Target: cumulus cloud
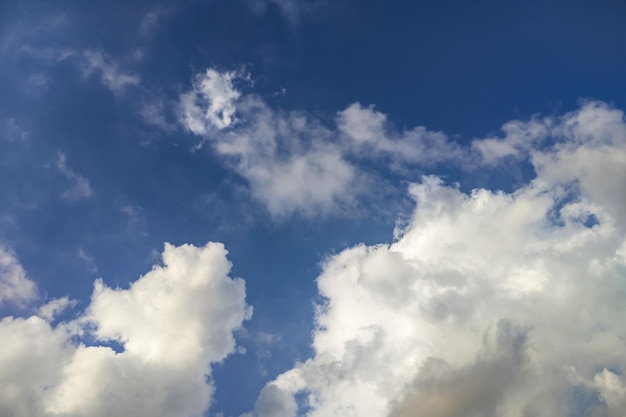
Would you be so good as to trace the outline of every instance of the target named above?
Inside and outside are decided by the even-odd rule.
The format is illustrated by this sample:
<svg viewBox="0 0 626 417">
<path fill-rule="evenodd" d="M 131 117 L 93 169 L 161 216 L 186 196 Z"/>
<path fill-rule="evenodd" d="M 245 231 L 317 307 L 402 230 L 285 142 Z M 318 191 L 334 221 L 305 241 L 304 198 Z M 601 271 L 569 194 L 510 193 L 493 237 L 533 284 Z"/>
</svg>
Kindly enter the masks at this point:
<svg viewBox="0 0 626 417">
<path fill-rule="evenodd" d="M 37 298 L 37 286 L 27 276 L 25 271 L 12 250 L 4 246 L 0 245 L 0 305 L 12 303 L 18 306 L 22 306 L 29 302 Z"/>
<path fill-rule="evenodd" d="M 501 129 L 505 135 L 503 138 L 493 137 L 475 140 L 471 146 L 480 153 L 482 163 L 488 165 L 493 165 L 502 161 L 507 158 L 517 160 L 527 158 L 530 151 L 534 149 L 545 140 L 549 137 L 554 121 L 550 118 L 543 118 L 535 117 L 527 122 L 516 120 L 505 123 Z"/>
<path fill-rule="evenodd" d="M 77 173 L 67 165 L 66 156 L 63 152 L 58 152 L 57 159 L 55 163 L 55 167 L 59 173 L 71 183 L 71 186 L 61 194 L 62 197 L 71 200 L 77 200 L 89 198 L 93 195 L 93 191 L 87 178 Z"/>
<path fill-rule="evenodd" d="M 585 102 L 579 111 L 558 118 L 536 116 L 527 121 L 513 120 L 502 125 L 503 136 L 474 139 L 469 145 L 461 145 L 441 132 L 431 131 L 421 126 L 401 131 L 394 128 L 385 115 L 373 107 L 354 103 L 338 113 L 334 125 L 298 111 L 289 112 L 273 109 L 260 97 L 254 94 L 244 94 L 236 88 L 236 83 L 250 79 L 241 72 L 222 72 L 210 69 L 194 78 L 192 90 L 181 95 L 179 101 L 180 123 L 190 132 L 201 137 L 201 144 L 209 144 L 215 153 L 248 182 L 252 195 L 267 207 L 270 213 L 278 217 L 299 213 L 312 217 L 352 208 L 363 197 L 376 174 L 363 170 L 368 162 L 375 161 L 378 168 L 403 174 L 416 168 L 425 169 L 444 164 L 453 164 L 468 172 L 480 169 L 490 169 L 507 161 L 513 162 L 529 161 L 545 178 L 576 174 L 583 166 L 601 163 L 621 164 L 619 154 L 606 155 L 606 146 L 617 146 L 625 135 L 621 112 L 601 102 Z M 608 198 L 620 198 L 623 193 L 607 190 L 600 172 L 598 178 L 584 180 L 582 184 L 591 193 L 606 193 Z M 577 149 L 584 144 L 589 150 L 583 158 Z"/>
<path fill-rule="evenodd" d="M 232 85 L 238 73 L 231 72 L 221 73 L 211 69 L 195 78 L 193 90 L 180 96 L 181 122 L 190 132 L 202 136 L 217 154 L 223 157 L 231 167 L 248 181 L 253 195 L 267 207 L 272 215 L 285 216 L 297 212 L 310 216 L 325 214 L 339 207 L 350 205 L 356 193 L 360 191 L 356 168 L 343 158 L 340 146 L 332 141 L 332 133 L 318 121 L 298 112 L 284 112 L 273 110 L 261 99 L 254 95 L 243 95 Z"/>
<path fill-rule="evenodd" d="M 196 134 L 203 134 L 230 126 L 235 121 L 234 116 L 236 110 L 235 103 L 242 94 L 233 87 L 233 80 L 242 76 L 236 72 L 227 72 L 221 73 L 213 69 L 209 69 L 203 74 L 197 74 L 193 84 L 193 90 L 181 96 L 181 104 L 183 123 L 190 131 Z"/>
<path fill-rule="evenodd" d="M 0 321 L 0 337 L 4 344 L 0 352 L 0 414 L 14 417 L 93 416 L 124 417 L 132 415 L 183 417 L 200 416 L 209 407 L 214 389 L 211 379 L 211 364 L 220 362 L 236 349 L 232 332 L 251 316 L 251 308 L 245 304 L 245 286 L 243 280 L 229 277 L 230 266 L 223 245 L 209 242 L 205 247 L 164 245 L 163 264 L 156 266 L 126 289 L 110 288 L 101 280 L 96 280 L 91 301 L 85 313 L 76 320 L 50 325 L 52 318 L 72 302 L 65 298 L 52 301 L 39 309 L 39 314 L 28 318 L 6 317 Z"/>
<path fill-rule="evenodd" d="M 87 50 L 82 53 L 83 63 L 83 73 L 85 77 L 89 77 L 93 74 L 97 74 L 103 85 L 115 94 L 120 94 L 124 92 L 127 87 L 140 84 L 140 78 L 136 75 L 122 70 L 119 64 L 99 50 Z"/>
<path fill-rule="evenodd" d="M 236 87 L 236 81 L 249 80 L 239 72 L 221 72 L 210 69 L 195 77 L 191 91 L 180 96 L 180 122 L 190 132 L 199 136 L 238 173 L 248 181 L 252 194 L 265 205 L 271 214 L 279 217 L 297 213 L 312 217 L 352 208 L 359 197 L 366 193 L 371 177 L 356 166 L 355 161 L 369 160 L 384 161 L 390 169 L 401 171 L 418 164 L 431 166 L 446 161 L 462 160 L 463 149 L 440 132 L 432 132 L 422 127 L 400 132 L 395 131 L 387 122 L 386 116 L 373 108 L 354 103 L 339 113 L 334 126 L 301 112 L 293 111 L 289 112 L 273 109 L 258 95 L 241 93 Z"/>
<path fill-rule="evenodd" d="M 348 149 L 363 157 L 376 158 L 386 158 L 390 160 L 392 167 L 400 168 L 407 164 L 431 165 L 444 161 L 460 160 L 463 154 L 461 147 L 447 138 L 443 133 L 430 131 L 423 127 L 419 127 L 403 132 L 396 132 L 388 125 L 387 116 L 379 111 L 375 110 L 373 106 L 365 107 L 358 103 L 354 103 L 338 114 L 338 128 L 341 133 L 346 136 Z"/>
<path fill-rule="evenodd" d="M 70 307 L 74 307 L 78 302 L 75 300 L 71 300 L 67 297 L 62 297 L 60 298 L 53 299 L 38 308 L 37 312 L 37 316 L 38 316 L 49 322 L 54 320 L 57 316 Z"/>
<path fill-rule="evenodd" d="M 624 193 L 626 186 L 626 128 L 623 113 L 602 103 L 589 102 L 576 111 L 549 122 L 514 122 L 501 142 L 526 144 L 512 146 L 519 151 L 499 153 L 502 157 L 527 158 L 536 170 L 536 178 L 511 193 L 479 189 L 467 193 L 430 175 L 409 187 L 417 206 L 412 219 L 392 244 L 357 245 L 325 260 L 317 284 L 324 301 L 318 307 L 312 357 L 268 383 L 250 414 L 254 416 L 366 417 L 557 416 L 577 415 L 622 416 L 624 407 L 626 311 L 623 300 L 626 293 L 626 223 Z M 584 389 L 592 393 L 587 400 L 573 408 L 572 395 Z M 490 153 L 489 162 L 495 162 L 497 153 Z"/>
</svg>

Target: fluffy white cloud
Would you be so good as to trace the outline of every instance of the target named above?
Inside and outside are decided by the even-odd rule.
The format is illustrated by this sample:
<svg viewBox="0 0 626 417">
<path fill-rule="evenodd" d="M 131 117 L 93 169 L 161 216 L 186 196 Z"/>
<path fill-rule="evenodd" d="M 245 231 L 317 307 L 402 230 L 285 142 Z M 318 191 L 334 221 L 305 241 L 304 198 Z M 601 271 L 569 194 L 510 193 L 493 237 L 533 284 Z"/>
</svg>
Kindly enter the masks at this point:
<svg viewBox="0 0 626 417">
<path fill-rule="evenodd" d="M 235 121 L 234 116 L 236 109 L 235 103 L 242 94 L 233 87 L 233 80 L 238 78 L 242 75 L 234 71 L 221 73 L 213 69 L 209 69 L 203 74 L 197 74 L 193 84 L 193 90 L 182 95 L 181 100 L 182 121 L 186 128 L 198 135 L 204 134 L 228 127 Z"/>
<path fill-rule="evenodd" d="M 62 322 L 54 326 L 49 323 L 54 314 L 71 303 L 66 299 L 56 300 L 41 308 L 40 315 L 25 319 L 8 317 L 0 321 L 0 339 L 4 341 L 0 354 L 0 415 L 13 417 L 90 416 L 119 416 L 142 415 L 176 417 L 200 416 L 209 407 L 213 391 L 210 365 L 221 361 L 236 349 L 232 332 L 251 316 L 251 308 L 245 304 L 245 286 L 243 280 L 229 278 L 230 265 L 223 244 L 210 243 L 203 247 L 184 245 L 177 247 L 167 244 L 163 253 L 163 266 L 156 266 L 126 289 L 110 289 L 100 280 L 96 281 L 90 305 L 84 315 L 72 322 Z"/>
<path fill-rule="evenodd" d="M 554 122 L 549 118 L 543 118 L 535 117 L 528 122 L 519 121 L 519 120 L 510 121 L 503 125 L 501 129 L 505 134 L 504 138 L 488 138 L 475 140 L 471 146 L 480 153 L 482 164 L 492 165 L 497 163 L 505 158 L 519 159 L 526 158 L 529 152 L 533 149 L 550 135 L 550 129 Z"/>
<path fill-rule="evenodd" d="M 192 91 L 181 96 L 181 122 L 190 132 L 203 136 L 217 154 L 223 157 L 231 167 L 248 181 L 253 195 L 267 207 L 272 215 L 285 216 L 297 212 L 310 216 L 328 213 L 338 207 L 349 206 L 361 189 L 356 168 L 343 158 L 342 147 L 332 141 L 332 133 L 318 121 L 297 112 L 287 113 L 273 110 L 261 99 L 253 95 L 242 96 L 232 85 L 237 73 L 220 73 L 212 69 L 197 77 Z"/>
<path fill-rule="evenodd" d="M 429 131 L 423 127 L 417 127 L 411 130 L 402 132 L 395 132 L 388 125 L 387 116 L 380 112 L 375 110 L 373 106 L 365 107 L 359 103 L 355 103 L 338 113 L 338 130 L 346 136 L 348 149 L 363 157 L 374 158 L 386 158 L 390 160 L 392 168 L 401 168 L 406 164 L 415 164 L 430 165 L 444 161 L 460 160 L 463 154 L 460 146 L 453 142 L 449 141 L 443 133 Z"/>
<path fill-rule="evenodd" d="M 459 160 L 463 157 L 463 149 L 439 132 L 432 132 L 420 127 L 398 133 L 389 127 L 384 114 L 356 103 L 339 112 L 335 126 L 330 126 L 301 112 L 285 112 L 273 109 L 259 97 L 252 94 L 243 94 L 235 88 L 234 81 L 243 76 L 237 72 L 220 72 L 210 69 L 195 78 L 192 90 L 180 96 L 180 121 L 187 130 L 199 136 L 238 173 L 248 181 L 252 193 L 275 216 L 285 216 L 296 212 L 311 217 L 353 207 L 357 198 L 367 192 L 367 184 L 371 182 L 371 177 L 356 167 L 355 160 L 371 160 L 384 161 L 391 169 L 402 170 L 414 164 L 433 165 L 444 161 Z"/>
<path fill-rule="evenodd" d="M 12 303 L 18 306 L 22 306 L 26 303 L 34 300 L 37 296 L 37 286 L 26 275 L 26 273 L 13 252 L 10 249 L 0 245 L 0 305 L 8 303 Z"/>
<path fill-rule="evenodd" d="M 469 194 L 428 175 L 409 189 L 417 204 L 412 220 L 393 244 L 352 247 L 325 261 L 318 283 L 319 293 L 327 301 L 319 306 L 313 342 L 314 356 L 271 381 L 260 395 L 252 415 L 282 417 L 305 415 L 313 417 L 502 416 L 506 417 L 572 415 L 623 416 L 625 400 L 623 376 L 626 372 L 624 341 L 626 337 L 626 212 L 626 126 L 622 113 L 601 103 L 589 103 L 549 124 L 535 121 L 509 124 L 502 142 L 514 143 L 515 152 L 500 152 L 500 156 L 528 157 L 538 174 L 533 181 L 511 193 L 478 189 Z M 579 389 L 590 393 L 587 403 L 576 404 L 569 400 Z M 374 140 L 365 134 L 353 133 L 363 141 Z M 298 392 L 306 399 L 297 406 Z M 496 162 L 495 153 L 490 153 L 489 162 Z"/>
</svg>

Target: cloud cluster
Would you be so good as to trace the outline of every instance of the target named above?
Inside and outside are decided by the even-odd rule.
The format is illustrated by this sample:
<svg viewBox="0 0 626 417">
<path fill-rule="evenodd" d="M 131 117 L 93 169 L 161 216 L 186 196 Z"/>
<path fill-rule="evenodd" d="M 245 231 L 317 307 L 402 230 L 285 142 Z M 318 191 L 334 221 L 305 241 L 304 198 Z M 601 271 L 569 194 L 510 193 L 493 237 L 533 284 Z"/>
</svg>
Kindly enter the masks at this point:
<svg viewBox="0 0 626 417">
<path fill-rule="evenodd" d="M 512 193 L 479 189 L 466 193 L 429 175 L 409 188 L 417 205 L 412 220 L 394 243 L 350 248 L 326 260 L 318 280 L 319 293 L 326 301 L 319 305 L 313 341 L 314 356 L 268 383 L 250 414 L 258 417 L 329 416 L 355 417 L 568 416 L 579 415 L 622 416 L 626 399 L 624 341 L 626 337 L 626 280 L 626 126 L 622 112 L 594 101 L 563 117 L 506 124 L 503 142 L 476 140 L 474 147 L 486 153 L 488 163 L 527 158 L 536 169 L 536 178 Z M 353 130 L 356 139 L 375 140 Z M 571 400 L 578 394 L 587 399 L 576 403 Z"/>
<path fill-rule="evenodd" d="M 221 73 L 211 69 L 197 76 L 192 91 L 181 96 L 181 121 L 187 130 L 206 139 L 216 153 L 223 157 L 234 170 L 248 181 L 253 195 L 264 204 L 273 215 L 284 216 L 297 211 L 308 216 L 323 214 L 342 206 L 349 206 L 360 189 L 356 168 L 343 158 L 340 145 L 333 141 L 332 133 L 317 120 L 313 120 L 299 112 L 282 112 L 271 109 L 261 98 L 254 95 L 242 95 L 233 85 L 234 79 L 241 76 L 231 72 Z"/>
<path fill-rule="evenodd" d="M 210 243 L 203 247 L 165 245 L 162 266 L 156 266 L 126 289 L 109 288 L 100 280 L 96 281 L 91 301 L 85 313 L 73 321 L 52 324 L 57 314 L 73 303 L 66 298 L 52 301 L 39 309 L 39 314 L 26 318 L 5 317 L 0 322 L 0 340 L 4 341 L 0 354 L 0 415 L 13 417 L 90 416 L 124 417 L 134 415 L 173 417 L 201 416 L 210 404 L 213 391 L 210 365 L 221 361 L 236 348 L 232 333 L 252 314 L 245 302 L 245 286 L 243 280 L 229 278 L 230 264 L 226 258 L 227 252 L 221 244 Z"/>
<path fill-rule="evenodd" d="M 279 217 L 297 213 L 312 217 L 352 207 L 357 198 L 367 192 L 367 185 L 371 182 L 369 174 L 361 170 L 353 160 L 385 160 L 391 169 L 400 170 L 415 164 L 433 165 L 440 162 L 460 159 L 462 154 L 459 146 L 448 140 L 444 134 L 419 127 L 403 132 L 397 132 L 388 125 L 384 114 L 356 103 L 338 113 L 335 127 L 300 112 L 286 112 L 273 109 L 261 98 L 253 94 L 243 94 L 235 87 L 235 82 L 246 77 L 237 72 L 222 72 L 211 69 L 195 77 L 192 90 L 180 96 L 180 122 L 190 132 L 199 136 L 239 174 L 248 181 L 252 194 L 265 205 L 271 214 Z"/>
<path fill-rule="evenodd" d="M 479 169 L 489 169 L 506 161 L 517 162 L 528 159 L 539 171 L 548 164 L 553 167 L 544 169 L 546 176 L 582 168 L 580 164 L 597 162 L 567 160 L 564 152 L 585 142 L 588 147 L 602 140 L 595 132 L 600 128 L 614 139 L 623 136 L 622 114 L 603 103 L 595 102 L 584 104 L 580 111 L 557 118 L 536 116 L 527 121 L 513 120 L 502 125 L 503 136 L 476 139 L 467 145 L 462 145 L 448 138 L 444 133 L 431 131 L 421 126 L 402 131 L 396 129 L 387 121 L 387 116 L 371 106 L 367 107 L 355 102 L 338 113 L 334 126 L 300 112 L 286 112 L 273 109 L 261 98 L 253 94 L 242 94 L 234 83 L 247 77 L 238 72 L 221 72 L 210 69 L 196 76 L 192 90 L 180 96 L 180 122 L 190 132 L 201 137 L 227 164 L 248 181 L 251 192 L 275 216 L 289 215 L 296 212 L 309 216 L 324 215 L 339 209 L 353 207 L 358 198 L 366 193 L 373 174 L 365 171 L 363 162 L 374 161 L 377 165 L 401 174 L 415 167 L 422 169 L 442 164 L 454 164 L 469 173 Z M 554 165 L 551 158 L 561 152 L 563 159 L 559 166 Z M 596 152 L 594 158 L 603 158 L 602 152 Z M 545 148 L 551 148 L 547 154 L 539 152 Z"/>
</svg>

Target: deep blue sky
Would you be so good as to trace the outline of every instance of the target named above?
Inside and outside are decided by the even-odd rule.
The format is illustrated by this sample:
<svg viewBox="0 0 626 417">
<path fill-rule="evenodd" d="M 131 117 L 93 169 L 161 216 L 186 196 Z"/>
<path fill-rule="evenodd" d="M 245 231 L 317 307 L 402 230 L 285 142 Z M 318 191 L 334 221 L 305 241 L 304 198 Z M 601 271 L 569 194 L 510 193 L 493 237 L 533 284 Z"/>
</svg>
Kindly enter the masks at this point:
<svg viewBox="0 0 626 417">
<path fill-rule="evenodd" d="M 381 171 L 379 180 L 390 188 L 360 200 L 354 214 L 329 214 L 311 218 L 297 213 L 277 220 L 250 194 L 246 180 L 223 164 L 208 146 L 193 150 L 199 139 L 180 126 L 176 105 L 180 95 L 191 88 L 193 77 L 209 68 L 248 73 L 250 81 L 238 80 L 237 88 L 260 95 L 272 108 L 303 112 L 331 127 L 337 114 L 353 102 L 376 106 L 399 131 L 419 126 L 445 133 L 460 144 L 496 133 L 510 119 L 528 119 L 534 114 L 561 114 L 579 107 L 579 99 L 596 99 L 626 108 L 626 3 L 616 0 L 478 1 L 293 1 L 298 13 L 289 15 L 272 1 L 216 0 L 160 1 L 0 1 L 0 120 L 4 122 L 0 142 L 0 241 L 10 246 L 46 298 L 66 296 L 79 300 L 74 315 L 88 304 L 94 278 L 101 277 L 112 286 L 124 286 L 149 270 L 164 242 L 204 244 L 208 240 L 225 242 L 236 275 L 247 279 L 247 302 L 255 307 L 254 318 L 245 326 L 249 335 L 266 332 L 282 339 L 269 347 L 257 347 L 252 336 L 239 336 L 249 354 L 233 356 L 215 370 L 217 389 L 212 411 L 233 415 L 250 410 L 264 383 L 308 356 L 319 263 L 327 256 L 357 243 L 391 242 L 397 219 L 411 212 L 405 181 L 416 181 L 427 169 L 417 166 L 402 174 Z M 105 87 L 96 73 L 85 75 L 80 55 L 86 50 L 101 52 L 123 72 L 136 75 L 142 81 L 119 94 Z M 506 170 L 467 174 L 457 166 L 444 164 L 430 170 L 458 182 L 463 189 L 479 186 L 515 189 L 515 176 Z M 73 180 L 57 166 L 61 154 L 70 170 L 87 179 L 94 193 L 88 198 L 62 198 Z M 150 125 L 141 116 L 142 107 L 157 102 L 166 126 Z M 0 307 L 1 313 L 26 314 L 11 307 Z M 268 356 L 254 356 L 261 349 L 270 349 Z M 157 16 L 152 24 L 146 23 L 149 12 Z M 521 177 L 533 175 L 521 168 Z M 60 59 L 65 50 L 74 54 Z"/>
</svg>

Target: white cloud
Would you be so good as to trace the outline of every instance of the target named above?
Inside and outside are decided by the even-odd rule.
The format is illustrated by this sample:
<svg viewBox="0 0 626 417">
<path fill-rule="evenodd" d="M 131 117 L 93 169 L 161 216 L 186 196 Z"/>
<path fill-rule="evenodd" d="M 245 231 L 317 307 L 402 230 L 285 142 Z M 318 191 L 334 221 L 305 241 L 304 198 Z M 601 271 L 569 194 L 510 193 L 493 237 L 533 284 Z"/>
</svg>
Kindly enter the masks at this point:
<svg viewBox="0 0 626 417">
<path fill-rule="evenodd" d="M 318 121 L 296 112 L 285 113 L 271 109 L 263 100 L 253 95 L 242 96 L 232 85 L 237 73 L 220 73 L 214 70 L 209 70 L 195 79 L 194 90 L 181 96 L 181 122 L 190 132 L 203 136 L 217 154 L 223 157 L 231 167 L 248 181 L 253 195 L 267 207 L 271 214 L 278 216 L 287 216 L 295 212 L 308 216 L 324 214 L 343 206 L 350 206 L 361 188 L 356 169 L 343 158 L 341 147 L 328 139 L 333 134 Z"/>
<path fill-rule="evenodd" d="M 553 124 L 553 120 L 549 118 L 543 118 L 535 117 L 527 122 L 517 120 L 510 121 L 503 125 L 501 129 L 505 134 L 505 138 L 488 138 L 475 140 L 471 146 L 480 153 L 482 164 L 492 165 L 497 163 L 508 157 L 516 160 L 527 158 L 529 152 L 543 142 L 550 135 L 550 131 Z"/>
<path fill-rule="evenodd" d="M 13 252 L 10 249 L 0 245 L 0 305 L 8 303 L 12 303 L 20 307 L 31 301 L 35 300 L 37 296 L 37 286 L 27 276 L 25 271 Z"/>
<path fill-rule="evenodd" d="M 58 315 L 64 311 L 69 307 L 73 307 L 77 304 L 77 300 L 71 300 L 67 297 L 63 297 L 59 298 L 53 299 L 38 308 L 37 312 L 37 316 L 44 319 L 49 322 L 53 321 Z"/>
<path fill-rule="evenodd" d="M 236 72 L 227 72 L 221 73 L 213 69 L 209 69 L 203 74 L 197 74 L 193 84 L 193 90 L 181 96 L 182 120 L 187 129 L 196 134 L 203 134 L 228 127 L 235 121 L 234 115 L 236 111 L 235 103 L 242 94 L 233 87 L 233 80 L 242 76 Z"/>
<path fill-rule="evenodd" d="M 593 385 L 598 391 L 603 401 L 608 407 L 608 417 L 623 417 L 623 413 L 626 408 L 626 387 L 623 378 L 608 370 L 606 369 L 596 375 L 593 380 Z"/>
<path fill-rule="evenodd" d="M 87 178 L 77 173 L 67 165 L 66 156 L 63 152 L 58 152 L 57 159 L 55 165 L 57 171 L 71 183 L 70 188 L 64 191 L 61 195 L 64 198 L 71 200 L 76 200 L 89 198 L 93 195 L 93 191 Z"/>
<path fill-rule="evenodd" d="M 95 73 L 97 73 L 103 85 L 116 94 L 120 94 L 124 92 L 127 87 L 140 84 L 140 77 L 134 74 L 125 72 L 121 70 L 119 64 L 102 52 L 95 50 L 87 50 L 82 53 L 84 67 L 83 72 L 85 77 L 88 77 Z"/>
<path fill-rule="evenodd" d="M 282 417 L 301 415 L 313 417 L 498 416 L 512 417 L 586 415 L 621 416 L 626 398 L 623 377 L 626 373 L 624 338 L 626 334 L 625 282 L 626 256 L 626 129 L 622 113 L 601 103 L 589 103 L 541 128 L 511 125 L 503 142 L 536 143 L 536 147 L 523 145 L 538 177 L 512 193 L 477 189 L 468 194 L 431 176 L 409 187 L 417 206 L 413 218 L 394 243 L 371 246 L 359 245 L 328 258 L 318 279 L 319 293 L 326 301 L 318 308 L 313 344 L 314 356 L 278 377 L 264 388 L 251 415 Z M 590 399 L 577 410 L 571 410 L 575 389 L 591 389 Z M 298 407 L 296 401 L 298 392 L 307 399 Z M 547 128 L 551 141 L 541 142 Z"/>
<path fill-rule="evenodd" d="M 251 315 L 251 308 L 245 304 L 245 286 L 243 280 L 229 278 L 230 264 L 226 258 L 227 252 L 221 244 L 210 243 L 203 247 L 184 245 L 177 247 L 167 244 L 163 253 L 163 266 L 157 266 L 133 283 L 129 289 L 111 289 L 98 279 L 95 284 L 91 302 L 85 314 L 75 321 L 50 326 L 49 321 L 71 301 L 65 299 L 55 300 L 40 309 L 41 317 L 35 316 L 25 319 L 8 317 L 0 320 L 0 339 L 4 341 L 0 353 L 0 414 L 17 417 L 88 416 L 125 417 L 131 415 L 144 415 L 170 417 L 189 417 L 201 415 L 209 407 L 214 389 L 211 379 L 211 364 L 220 362 L 236 348 L 232 333 Z M 109 346 L 116 342 L 121 348 L 118 352 Z M 84 342 L 75 343 L 77 337 Z"/>
<path fill-rule="evenodd" d="M 444 161 L 459 161 L 463 155 L 461 147 L 447 138 L 443 133 L 430 131 L 423 127 L 417 127 L 407 131 L 395 132 L 388 125 L 387 116 L 380 112 L 375 110 L 373 106 L 364 107 L 359 103 L 354 103 L 339 113 L 337 122 L 339 131 L 346 136 L 348 149 L 365 158 L 389 158 L 392 168 L 401 168 L 407 164 L 432 165 Z"/>
</svg>

